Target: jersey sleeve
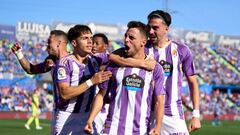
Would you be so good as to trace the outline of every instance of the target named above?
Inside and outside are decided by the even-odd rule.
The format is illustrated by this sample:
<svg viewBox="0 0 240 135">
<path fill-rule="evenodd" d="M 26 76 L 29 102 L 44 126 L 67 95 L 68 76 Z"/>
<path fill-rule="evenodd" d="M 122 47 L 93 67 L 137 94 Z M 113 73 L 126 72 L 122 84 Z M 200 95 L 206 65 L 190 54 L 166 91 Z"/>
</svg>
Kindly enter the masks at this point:
<svg viewBox="0 0 240 135">
<path fill-rule="evenodd" d="M 68 62 L 64 62 L 66 63 L 61 63 L 56 67 L 57 75 L 56 73 L 57 83 L 65 82 L 69 82 L 70 84 L 70 65 L 69 67 Z"/>
<path fill-rule="evenodd" d="M 164 76 L 162 66 L 161 68 L 160 64 L 157 63 L 153 72 L 154 88 L 154 95 L 157 96 L 166 94 L 166 92 L 163 86 L 164 80 Z"/>
<path fill-rule="evenodd" d="M 108 80 L 100 84 L 99 83 L 99 88 L 103 90 L 105 90 L 109 89 L 109 85 L 110 87 L 109 83 L 113 83 L 112 82 L 114 75 L 112 75 L 112 77 Z M 112 66 L 116 65 L 110 62 L 107 66 L 106 65 L 105 71 L 111 71 L 113 74 L 114 67 Z M 111 85 L 112 87 L 112 84 Z"/>
<path fill-rule="evenodd" d="M 183 51 L 184 51 L 183 54 L 184 56 L 182 62 L 182 68 L 185 75 L 188 76 L 194 75 L 196 74 L 195 72 L 195 68 L 193 60 L 193 57 L 191 52 L 189 48 L 187 47 L 185 47 Z"/>
<path fill-rule="evenodd" d="M 105 53 L 98 53 L 93 55 L 98 58 L 99 60 L 100 58 L 100 64 L 107 64 L 109 61 L 109 54 Z"/>
</svg>

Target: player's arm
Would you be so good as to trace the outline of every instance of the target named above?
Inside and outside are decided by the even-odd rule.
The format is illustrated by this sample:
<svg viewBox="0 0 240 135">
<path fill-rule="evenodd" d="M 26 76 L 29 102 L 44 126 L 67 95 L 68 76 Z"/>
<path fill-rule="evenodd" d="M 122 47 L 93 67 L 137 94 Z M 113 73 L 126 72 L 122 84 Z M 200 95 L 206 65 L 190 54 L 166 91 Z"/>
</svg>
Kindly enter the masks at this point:
<svg viewBox="0 0 240 135">
<path fill-rule="evenodd" d="M 154 82 L 153 84 L 155 100 L 154 103 L 154 112 L 155 126 L 150 130 L 149 134 L 152 135 L 160 135 L 160 132 L 163 118 L 164 114 L 164 96 L 166 93 L 166 92 L 163 86 L 164 84 L 164 79 L 163 70 L 159 63 L 158 65 L 157 63 L 155 70 L 154 68 L 153 77 Z"/>
<path fill-rule="evenodd" d="M 188 76 L 187 79 L 189 85 L 190 91 L 190 96 L 192 101 L 193 107 L 193 114 L 192 119 L 188 127 L 189 132 L 196 130 L 200 128 L 201 128 L 200 120 L 199 103 L 199 92 L 198 83 L 195 75 L 191 75 L 193 76 Z"/>
<path fill-rule="evenodd" d="M 136 59 L 132 58 L 128 58 L 122 57 L 124 53 L 125 53 L 123 49 L 120 49 L 115 51 L 109 55 L 109 60 L 115 63 L 120 66 L 126 66 L 135 67 L 144 68 L 148 70 L 153 70 L 156 64 L 156 61 L 152 58 L 150 58 L 143 60 Z"/>
<path fill-rule="evenodd" d="M 183 56 L 182 66 L 183 70 L 183 71 L 187 79 L 190 91 L 190 96 L 192 101 L 193 109 L 193 115 L 192 119 L 189 124 L 188 128 L 189 132 L 196 130 L 200 128 L 201 128 L 200 120 L 199 103 L 199 88 L 195 73 L 195 68 L 193 60 L 193 57 L 191 52 L 189 48 L 187 47 L 182 49 L 186 52 L 180 54 L 184 55 Z"/>
<path fill-rule="evenodd" d="M 81 94 L 91 87 L 92 85 L 96 85 L 103 82 L 107 80 L 111 77 L 112 73 L 109 71 L 101 71 L 99 72 L 94 74 L 94 76 L 92 78 L 77 86 L 70 86 L 70 83 L 68 82 L 61 82 L 57 83 L 57 87 L 59 88 L 61 97 L 65 100 L 67 100 L 77 96 Z"/>
<path fill-rule="evenodd" d="M 106 94 L 106 90 L 104 90 L 100 89 L 100 90 L 96 96 L 95 96 L 91 109 L 91 111 L 90 111 L 88 119 L 84 128 L 84 131 L 89 134 L 92 134 L 93 133 L 93 129 L 92 124 L 97 114 L 101 111 L 103 104 L 104 95 Z"/>
<path fill-rule="evenodd" d="M 156 97 L 155 107 L 154 108 L 154 112 L 155 124 L 154 128 L 150 130 L 149 135 L 160 135 L 160 132 L 163 118 L 164 112 L 164 95 L 160 95 Z"/>
<path fill-rule="evenodd" d="M 43 65 L 45 64 L 43 63 L 34 65 L 27 60 L 24 56 L 21 50 L 22 49 L 20 43 L 15 43 L 11 49 L 12 51 L 16 56 L 20 64 L 26 73 L 27 72 L 29 74 L 35 74 L 48 72 L 49 71 L 45 70 Z"/>
</svg>

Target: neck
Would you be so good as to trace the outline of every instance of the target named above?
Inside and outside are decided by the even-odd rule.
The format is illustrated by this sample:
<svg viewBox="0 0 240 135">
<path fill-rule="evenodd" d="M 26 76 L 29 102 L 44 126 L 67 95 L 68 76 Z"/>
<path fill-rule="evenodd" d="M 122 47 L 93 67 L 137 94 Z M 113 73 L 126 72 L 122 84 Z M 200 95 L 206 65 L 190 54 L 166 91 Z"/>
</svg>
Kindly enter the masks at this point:
<svg viewBox="0 0 240 135">
<path fill-rule="evenodd" d="M 88 55 L 81 55 L 75 52 L 73 54 L 76 58 L 78 62 L 83 63 L 86 59 Z"/>
<path fill-rule="evenodd" d="M 132 57 L 136 59 L 145 59 L 146 55 L 145 55 L 144 51 L 140 51 L 142 52 L 137 53 L 133 56 Z"/>
<path fill-rule="evenodd" d="M 67 54 L 68 56 L 68 52 L 65 51 L 59 54 L 59 58 L 62 58 L 66 56 Z"/>
<path fill-rule="evenodd" d="M 163 38 L 159 40 L 158 39 L 157 47 L 161 48 L 165 48 L 168 44 L 169 46 L 170 41 L 171 43 L 170 39 L 169 39 L 166 37 Z"/>
</svg>

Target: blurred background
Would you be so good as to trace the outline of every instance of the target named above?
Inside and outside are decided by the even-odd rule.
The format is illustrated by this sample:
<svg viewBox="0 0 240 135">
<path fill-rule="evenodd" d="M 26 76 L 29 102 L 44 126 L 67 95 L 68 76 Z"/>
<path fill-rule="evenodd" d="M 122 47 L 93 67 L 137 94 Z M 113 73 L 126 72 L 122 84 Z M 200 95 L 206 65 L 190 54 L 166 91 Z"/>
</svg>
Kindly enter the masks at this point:
<svg viewBox="0 0 240 135">
<path fill-rule="evenodd" d="M 0 3 L 0 132 L 11 135 L 18 134 L 50 134 L 49 130 L 53 100 L 52 91 L 52 86 L 50 73 L 35 75 L 30 75 L 24 72 L 10 48 L 16 42 L 21 42 L 23 47 L 23 52 L 29 61 L 36 63 L 42 62 L 47 57 L 46 46 L 46 41 L 51 30 L 59 29 L 67 32 L 69 28 L 77 24 L 86 24 L 91 28 L 93 33 L 105 33 L 110 40 L 110 52 L 123 46 L 122 39 L 126 30 L 126 25 L 128 21 L 137 20 L 147 23 L 147 15 L 152 11 L 158 9 L 168 11 L 172 16 L 172 24 L 170 28 L 169 37 L 177 41 L 187 44 L 192 51 L 197 72 L 197 76 L 201 93 L 200 110 L 203 123 L 202 129 L 192 134 L 203 134 L 207 135 L 218 134 L 240 134 L 240 94 L 240 31 L 238 28 L 240 24 L 239 10 L 238 6 L 240 2 L 236 0 L 224 0 L 220 1 L 214 0 L 209 1 L 205 0 L 198 0 L 194 1 L 188 0 L 138 0 L 126 1 L 128 0 L 114 1 L 107 0 L 103 1 L 91 0 L 86 1 L 74 0 L 49 1 L 43 0 L 39 1 L 23 0 L 25 1 L 9 0 L 2 0 Z M 41 118 L 43 122 L 44 131 L 25 131 L 23 126 L 26 120 L 31 115 L 29 94 L 36 89 L 42 89 L 40 98 L 41 110 Z M 191 119 L 191 103 L 187 81 L 185 79 L 182 84 L 182 98 L 185 105 L 186 118 Z M 213 121 L 216 106 L 220 108 L 220 121 Z M 67 48 L 71 53 L 71 44 Z"/>
</svg>

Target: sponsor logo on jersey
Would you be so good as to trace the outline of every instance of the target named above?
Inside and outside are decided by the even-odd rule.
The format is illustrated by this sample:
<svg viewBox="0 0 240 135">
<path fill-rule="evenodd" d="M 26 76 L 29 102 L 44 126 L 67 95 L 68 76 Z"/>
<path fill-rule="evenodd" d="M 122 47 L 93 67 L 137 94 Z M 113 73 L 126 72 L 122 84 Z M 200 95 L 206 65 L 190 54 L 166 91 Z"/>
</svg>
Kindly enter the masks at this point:
<svg viewBox="0 0 240 135">
<path fill-rule="evenodd" d="M 133 74 L 125 77 L 124 78 L 122 82 L 122 83 L 126 90 L 130 90 L 135 91 L 141 90 L 144 86 L 145 82 L 144 81 L 141 77 L 136 74 Z"/>
<path fill-rule="evenodd" d="M 172 64 L 167 62 L 163 60 L 162 59 L 159 63 L 162 67 L 164 71 L 164 75 L 167 76 L 171 76 L 173 71 L 173 65 Z"/>
</svg>

